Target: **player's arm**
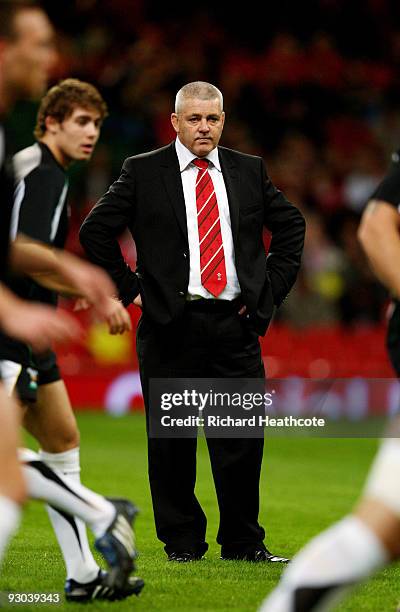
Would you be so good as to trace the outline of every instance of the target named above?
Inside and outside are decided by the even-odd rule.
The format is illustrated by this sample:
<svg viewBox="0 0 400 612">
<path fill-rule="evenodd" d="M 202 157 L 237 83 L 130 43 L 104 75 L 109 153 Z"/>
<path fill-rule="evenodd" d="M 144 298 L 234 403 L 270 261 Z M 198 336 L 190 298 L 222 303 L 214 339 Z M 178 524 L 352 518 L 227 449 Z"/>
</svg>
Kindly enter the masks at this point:
<svg viewBox="0 0 400 612">
<path fill-rule="evenodd" d="M 397 299 L 400 299 L 400 215 L 396 208 L 391 204 L 382 200 L 371 200 L 368 204 L 363 214 L 358 232 L 358 238 L 377 277 Z"/>
<path fill-rule="evenodd" d="M 81 260 L 74 256 L 33 240 L 27 237 L 22 234 L 18 234 L 17 239 L 10 245 L 10 265 L 12 270 L 19 274 L 24 274 L 30 276 L 38 283 L 47 288 L 71 297 L 82 297 L 85 290 L 82 286 L 80 275 L 76 276 L 76 269 L 80 270 Z M 106 289 L 111 296 L 114 286 L 106 280 L 107 285 Z"/>
<path fill-rule="evenodd" d="M 85 297 L 94 307 L 96 312 L 108 323 L 110 332 L 116 334 L 131 330 L 131 322 L 128 311 L 114 297 L 116 290 L 111 278 L 101 269 L 88 263 L 69 253 L 48 247 L 18 234 L 17 239 L 11 244 L 10 253 L 10 263 L 13 270 L 20 273 L 27 274 L 46 287 L 72 296 Z"/>
<path fill-rule="evenodd" d="M 54 342 L 74 340 L 79 338 L 81 331 L 79 326 L 75 319 L 66 313 L 58 311 L 48 306 L 25 302 L 17 297 L 8 289 L 0 283 L 0 328 L 10 336 L 30 344 L 37 351 L 43 351 Z"/>
<path fill-rule="evenodd" d="M 61 260 L 55 249 L 33 240 L 22 234 L 18 234 L 14 242 L 11 243 L 9 257 L 11 270 L 18 274 L 25 274 L 32 277 L 38 278 L 42 275 L 45 280 L 42 284 L 51 289 L 57 290 L 54 285 L 59 285 L 67 294 L 75 295 L 77 290 L 63 278 L 60 266 Z"/>
</svg>

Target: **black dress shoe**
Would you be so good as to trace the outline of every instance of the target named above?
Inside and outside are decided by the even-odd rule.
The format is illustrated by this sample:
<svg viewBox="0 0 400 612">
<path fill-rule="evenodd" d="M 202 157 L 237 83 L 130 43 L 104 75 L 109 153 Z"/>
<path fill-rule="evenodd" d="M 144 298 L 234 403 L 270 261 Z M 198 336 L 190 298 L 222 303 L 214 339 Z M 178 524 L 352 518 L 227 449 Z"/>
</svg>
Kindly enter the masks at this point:
<svg viewBox="0 0 400 612">
<path fill-rule="evenodd" d="M 200 553 L 196 553 L 188 551 L 183 551 L 179 552 L 175 551 L 168 554 L 168 560 L 181 563 L 185 563 L 202 559 L 203 555 Z"/>
<path fill-rule="evenodd" d="M 221 555 L 221 559 L 228 560 L 241 560 L 253 562 L 285 563 L 283 564 L 290 563 L 290 559 L 272 554 L 269 550 L 260 548 L 250 549 L 239 551 L 230 551 L 227 553 L 223 552 Z"/>
<path fill-rule="evenodd" d="M 246 556 L 246 560 L 256 562 L 262 562 L 281 563 L 286 564 L 290 562 L 290 559 L 272 554 L 271 552 L 267 550 L 257 550 L 250 554 Z"/>
</svg>

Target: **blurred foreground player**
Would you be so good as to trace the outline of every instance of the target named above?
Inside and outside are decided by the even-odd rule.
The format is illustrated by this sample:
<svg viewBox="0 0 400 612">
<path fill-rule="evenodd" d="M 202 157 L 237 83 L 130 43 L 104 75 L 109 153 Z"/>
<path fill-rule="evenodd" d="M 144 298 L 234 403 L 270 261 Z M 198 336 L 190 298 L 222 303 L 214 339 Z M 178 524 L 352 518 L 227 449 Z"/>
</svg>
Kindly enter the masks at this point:
<svg viewBox="0 0 400 612">
<path fill-rule="evenodd" d="M 353 585 L 361 581 L 383 566 L 400 557 L 400 420 L 398 416 L 390 427 L 371 468 L 361 501 L 351 514 L 315 538 L 296 556 L 277 587 L 260 608 L 262 612 L 303 612 L 315 610 L 322 611 L 330 610 Z M 399 308 L 400 292 L 400 216 L 399 212 L 400 194 L 400 156 L 395 152 L 391 168 L 369 202 L 363 215 L 359 231 L 359 238 L 376 276 L 387 288 L 393 296 L 395 306 L 388 329 L 388 351 L 396 372 L 400 376 L 400 312 Z"/>
<path fill-rule="evenodd" d="M 40 94 L 45 86 L 49 68 L 54 58 L 54 51 L 52 45 L 53 30 L 45 14 L 38 9 L 32 9 L 14 2 L 0 2 L 0 196 L 1 200 L 0 215 L 0 321 L 6 331 L 34 344 L 40 349 L 45 348 L 51 341 L 68 336 L 69 321 L 64 319 L 60 314 L 52 313 L 45 307 L 28 305 L 17 298 L 2 284 L 4 280 L 8 253 L 8 235 L 14 185 L 13 176 L 6 161 L 6 144 L 2 120 L 5 114 L 17 99 Z M 26 488 L 16 451 L 18 438 L 17 429 L 17 414 L 0 385 L 0 429 L 2 433 L 0 443 L 0 559 L 11 535 L 18 525 L 21 505 L 26 498 Z M 78 332 L 71 324 L 70 338 Z"/>
<path fill-rule="evenodd" d="M 124 597 L 135 588 L 137 593 L 144 584 L 141 580 L 128 577 L 132 569 L 134 556 L 133 534 L 129 524 L 135 513 L 134 507 L 123 499 L 110 502 L 71 482 L 67 482 L 31 453 L 24 464 L 24 479 L 17 458 L 17 411 L 0 387 L 0 425 L 2 433 L 0 444 L 0 559 L 11 535 L 17 526 L 21 506 L 26 496 L 26 486 L 31 497 L 46 500 L 63 513 L 75 513 L 89 524 L 97 537 L 96 544 L 110 566 L 110 574 L 103 573 L 101 582 L 93 586 L 92 598 L 108 591 L 109 599 Z M 44 12 L 30 2 L 0 2 L 0 119 L 18 98 L 40 95 L 45 85 L 48 71 L 54 58 L 53 30 Z M 81 331 L 73 319 L 48 307 L 24 303 L 10 292 L 3 284 L 7 262 L 10 216 L 13 202 L 14 180 L 13 171 L 6 154 L 4 131 L 0 123 L 0 193 L 2 205 L 0 211 L 0 324 L 5 331 L 23 341 L 31 343 L 37 350 L 44 350 L 54 341 L 76 338 Z M 59 276 L 59 282 L 71 285 L 78 293 L 102 304 L 103 316 L 109 307 L 109 297 L 114 291 L 113 285 L 103 272 L 68 255 L 49 251 L 37 244 L 28 244 L 19 240 L 12 245 L 11 252 L 13 266 L 21 271 L 59 274 L 63 267 L 66 274 Z M 86 594 L 81 591 L 76 598 Z M 88 285 L 93 287 L 87 292 Z"/>
</svg>

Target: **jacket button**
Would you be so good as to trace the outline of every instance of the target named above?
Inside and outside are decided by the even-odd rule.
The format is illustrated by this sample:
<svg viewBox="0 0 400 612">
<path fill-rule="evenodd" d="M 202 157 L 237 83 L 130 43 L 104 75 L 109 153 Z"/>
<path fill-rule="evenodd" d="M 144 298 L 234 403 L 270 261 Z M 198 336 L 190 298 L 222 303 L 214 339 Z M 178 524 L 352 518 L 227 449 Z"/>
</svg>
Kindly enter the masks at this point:
<svg viewBox="0 0 400 612">
<path fill-rule="evenodd" d="M 179 295 L 182 296 L 186 295 L 185 294 L 183 291 L 179 291 Z"/>
<path fill-rule="evenodd" d="M 185 251 L 183 254 L 184 258 L 187 258 L 187 254 Z"/>
</svg>

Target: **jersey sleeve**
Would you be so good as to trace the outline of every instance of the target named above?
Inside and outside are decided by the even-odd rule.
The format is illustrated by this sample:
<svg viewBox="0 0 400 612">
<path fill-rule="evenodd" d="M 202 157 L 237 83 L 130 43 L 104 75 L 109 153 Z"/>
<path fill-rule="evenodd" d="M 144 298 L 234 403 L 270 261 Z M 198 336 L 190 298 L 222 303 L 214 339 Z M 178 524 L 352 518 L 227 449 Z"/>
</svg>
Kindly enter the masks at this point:
<svg viewBox="0 0 400 612">
<path fill-rule="evenodd" d="M 392 163 L 388 172 L 373 194 L 370 199 L 379 200 L 384 201 L 398 208 L 400 204 L 400 152 L 397 152 L 392 155 Z"/>
<path fill-rule="evenodd" d="M 13 219 L 12 221 L 15 232 L 20 232 L 36 240 L 46 243 L 50 243 L 50 239 L 54 207 L 54 199 L 56 195 L 53 183 L 49 171 L 40 167 L 35 169 L 17 184 L 15 193 L 13 211 Z"/>
</svg>

